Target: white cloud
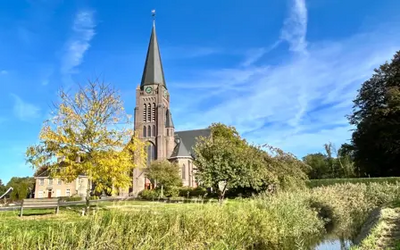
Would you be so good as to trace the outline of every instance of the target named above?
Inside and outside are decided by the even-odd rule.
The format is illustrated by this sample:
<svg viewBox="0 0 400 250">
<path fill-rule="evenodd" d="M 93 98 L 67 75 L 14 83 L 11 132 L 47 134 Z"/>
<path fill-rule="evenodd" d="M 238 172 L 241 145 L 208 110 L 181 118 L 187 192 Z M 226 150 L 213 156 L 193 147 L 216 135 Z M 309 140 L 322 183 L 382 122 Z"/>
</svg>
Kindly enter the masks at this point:
<svg viewBox="0 0 400 250">
<path fill-rule="evenodd" d="M 70 74 L 74 72 L 74 69 L 82 63 L 84 54 L 90 47 L 90 42 L 95 34 L 95 26 L 94 15 L 93 11 L 80 11 L 76 14 L 72 28 L 73 34 L 66 46 L 66 51 L 62 61 L 61 70 L 62 74 Z"/>
<path fill-rule="evenodd" d="M 302 53 L 307 53 L 307 43 L 306 39 L 307 27 L 307 10 L 305 0 L 290 0 L 291 4 L 292 4 L 289 17 L 285 21 L 284 26 L 281 32 L 281 39 L 285 40 L 289 43 L 291 51 Z"/>
<path fill-rule="evenodd" d="M 15 116 L 19 119 L 23 121 L 28 121 L 35 118 L 39 117 L 40 113 L 40 108 L 32 104 L 28 103 L 24 101 L 18 96 L 14 94 L 10 94 L 14 99 L 14 104 L 13 111 Z"/>
<path fill-rule="evenodd" d="M 179 85 L 181 89 L 185 87 L 192 89 L 183 95 L 172 93 L 172 101 L 174 118 L 178 129 L 185 129 L 206 127 L 212 122 L 221 122 L 233 125 L 250 141 L 262 144 L 267 143 L 277 146 L 301 156 L 307 153 L 323 149 L 322 145 L 330 140 L 338 146 L 350 138 L 350 127 L 345 116 L 351 112 L 352 102 L 362 82 L 369 78 L 373 74 L 373 69 L 391 58 L 400 45 L 400 35 L 387 29 L 379 29 L 368 33 L 358 34 L 343 40 L 318 42 L 310 43 L 306 54 L 295 53 L 281 64 L 275 65 L 270 65 L 260 62 L 258 66 L 250 66 L 243 68 L 239 62 L 238 67 L 218 69 L 211 71 L 199 72 L 203 80 Z M 178 86 L 174 82 L 169 85 Z"/>
<path fill-rule="evenodd" d="M 8 71 L 6 70 L 1 70 L 0 73 L 0 75 L 4 75 L 8 74 Z"/>
</svg>

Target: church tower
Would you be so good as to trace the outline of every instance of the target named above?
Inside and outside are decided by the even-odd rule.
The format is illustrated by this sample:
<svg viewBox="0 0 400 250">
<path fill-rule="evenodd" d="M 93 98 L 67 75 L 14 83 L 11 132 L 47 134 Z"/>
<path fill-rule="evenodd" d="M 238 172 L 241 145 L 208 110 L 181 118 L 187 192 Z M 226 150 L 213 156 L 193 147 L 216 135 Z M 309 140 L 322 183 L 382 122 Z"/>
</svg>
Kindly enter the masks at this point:
<svg viewBox="0 0 400 250">
<path fill-rule="evenodd" d="M 134 113 L 134 128 L 140 139 L 148 143 L 147 151 L 148 157 L 147 164 L 154 160 L 163 160 L 168 159 L 171 155 L 175 145 L 174 138 L 174 127 L 170 110 L 170 96 L 165 81 L 161 58 L 156 32 L 155 23 L 153 22 L 152 30 L 147 52 L 143 73 L 140 85 L 136 90 L 136 105 Z M 143 190 L 148 183 L 141 170 L 137 169 L 134 174 L 133 187 L 133 191 L 138 191 Z"/>
</svg>

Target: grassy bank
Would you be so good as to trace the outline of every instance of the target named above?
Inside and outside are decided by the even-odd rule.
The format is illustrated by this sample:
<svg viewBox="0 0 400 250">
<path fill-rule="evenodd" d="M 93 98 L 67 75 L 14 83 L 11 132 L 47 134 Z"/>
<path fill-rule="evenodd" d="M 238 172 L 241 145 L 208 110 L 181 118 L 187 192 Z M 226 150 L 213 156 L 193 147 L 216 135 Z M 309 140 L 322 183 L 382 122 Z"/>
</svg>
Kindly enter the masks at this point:
<svg viewBox="0 0 400 250">
<path fill-rule="evenodd" d="M 337 184 L 341 184 L 350 183 L 354 184 L 361 183 L 367 184 L 374 183 L 390 183 L 395 184 L 396 182 L 400 182 L 400 177 L 380 177 L 378 178 L 344 178 L 324 179 L 312 179 L 307 182 L 307 186 L 311 188 L 323 186 L 329 186 Z"/>
<path fill-rule="evenodd" d="M 7 249 L 199 249 L 300 249 L 315 244 L 331 225 L 337 234 L 354 234 L 359 228 L 370 210 L 375 207 L 400 198 L 400 186 L 392 184 L 346 184 L 335 186 L 301 190 L 294 192 L 283 192 L 273 197 L 265 196 L 250 200 L 237 200 L 228 202 L 221 206 L 217 204 L 173 204 L 135 205 L 135 203 L 115 203 L 94 214 L 83 218 L 71 210 L 63 210 L 60 215 L 28 216 L 21 219 L 11 212 L 0 214 L 0 249 Z"/>
<path fill-rule="evenodd" d="M 367 250 L 371 249 L 378 250 L 393 249 L 400 250 L 400 208 L 386 208 L 381 210 L 379 216 L 375 225 L 371 228 L 365 228 L 369 231 L 367 236 L 356 246 L 350 249 L 355 250 Z"/>
</svg>

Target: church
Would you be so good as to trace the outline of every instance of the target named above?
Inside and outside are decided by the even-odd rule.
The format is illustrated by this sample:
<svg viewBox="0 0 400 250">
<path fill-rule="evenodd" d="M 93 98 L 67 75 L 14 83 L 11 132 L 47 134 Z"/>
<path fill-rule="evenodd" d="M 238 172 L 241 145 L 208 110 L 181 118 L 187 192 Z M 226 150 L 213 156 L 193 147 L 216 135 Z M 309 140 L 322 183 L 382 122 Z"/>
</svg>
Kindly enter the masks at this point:
<svg viewBox="0 0 400 250">
<path fill-rule="evenodd" d="M 196 138 L 200 136 L 206 137 L 210 136 L 210 130 L 206 129 L 183 131 L 175 131 L 170 106 L 171 98 L 166 83 L 162 64 L 161 55 L 156 33 L 154 21 L 145 61 L 143 73 L 140 85 L 136 88 L 136 106 L 134 112 L 134 128 L 140 140 L 148 142 L 147 153 L 147 164 L 155 160 L 168 160 L 179 165 L 183 186 L 193 187 L 197 186 L 194 175 L 196 169 L 193 163 L 193 148 L 196 142 Z M 144 177 L 143 169 L 137 167 L 133 174 L 133 183 L 132 190 L 134 195 L 143 190 L 152 188 L 149 180 Z"/>
</svg>

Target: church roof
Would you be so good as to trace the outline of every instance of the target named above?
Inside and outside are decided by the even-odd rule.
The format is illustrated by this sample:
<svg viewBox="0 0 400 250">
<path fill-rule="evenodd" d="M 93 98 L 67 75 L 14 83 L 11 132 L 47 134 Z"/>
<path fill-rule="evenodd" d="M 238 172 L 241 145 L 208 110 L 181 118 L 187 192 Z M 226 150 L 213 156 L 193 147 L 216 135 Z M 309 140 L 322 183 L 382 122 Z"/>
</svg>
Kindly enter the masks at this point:
<svg viewBox="0 0 400 250">
<path fill-rule="evenodd" d="M 157 40 L 156 32 L 155 28 L 155 24 L 153 23 L 147 54 L 143 73 L 140 87 L 142 89 L 147 85 L 159 84 L 164 86 L 166 88 L 165 80 L 164 75 L 161 58 L 159 47 Z"/>
<path fill-rule="evenodd" d="M 172 128 L 170 127 L 174 128 L 173 120 L 172 119 L 172 115 L 169 109 L 168 109 L 166 113 L 166 123 L 165 127 L 168 128 Z"/>
<path fill-rule="evenodd" d="M 195 130 L 181 131 L 175 132 L 175 140 L 177 144 L 176 145 L 171 156 L 171 158 L 178 157 L 193 157 L 194 153 L 193 149 L 199 136 L 205 137 L 209 137 L 211 134 L 211 130 L 209 129 L 198 129 L 200 130 Z"/>
</svg>

